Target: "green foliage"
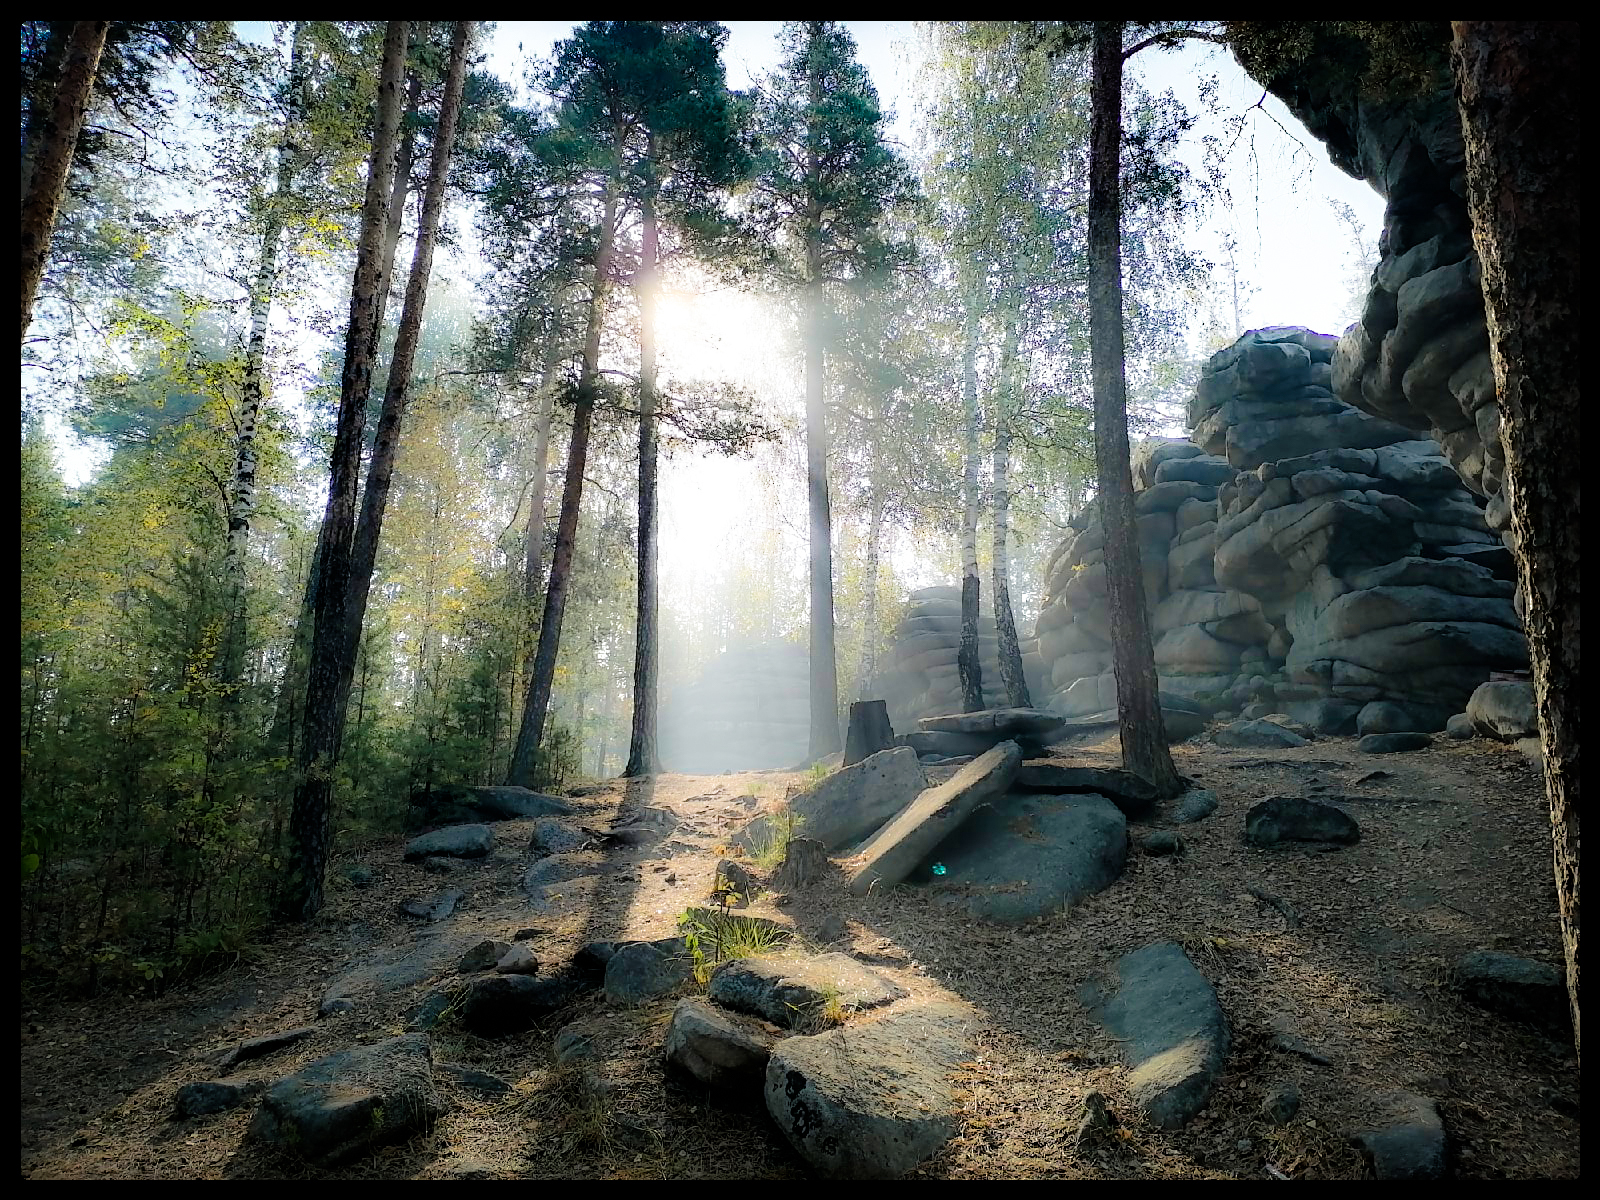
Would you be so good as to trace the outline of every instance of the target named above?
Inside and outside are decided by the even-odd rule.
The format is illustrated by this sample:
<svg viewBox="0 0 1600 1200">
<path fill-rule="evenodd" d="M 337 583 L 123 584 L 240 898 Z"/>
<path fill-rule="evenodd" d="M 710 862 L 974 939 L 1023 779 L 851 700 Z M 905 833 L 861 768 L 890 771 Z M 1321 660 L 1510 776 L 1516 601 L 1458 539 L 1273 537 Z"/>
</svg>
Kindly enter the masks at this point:
<svg viewBox="0 0 1600 1200">
<path fill-rule="evenodd" d="M 742 958 L 765 955 L 781 949 L 790 941 L 790 935 L 784 930 L 759 919 L 705 909 L 689 909 L 678 915 L 677 924 L 686 946 L 694 961 L 694 975 L 697 983 L 703 987 L 718 964 Z"/>
</svg>

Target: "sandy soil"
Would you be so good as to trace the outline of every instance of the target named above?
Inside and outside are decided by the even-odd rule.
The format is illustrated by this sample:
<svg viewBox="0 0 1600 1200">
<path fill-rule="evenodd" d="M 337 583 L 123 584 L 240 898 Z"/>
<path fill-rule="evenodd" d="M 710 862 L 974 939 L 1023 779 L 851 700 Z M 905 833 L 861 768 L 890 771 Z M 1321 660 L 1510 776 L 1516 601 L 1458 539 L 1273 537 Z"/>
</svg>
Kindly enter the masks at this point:
<svg viewBox="0 0 1600 1200">
<path fill-rule="evenodd" d="M 1451 1170 L 1459 1178 L 1576 1178 L 1579 1172 L 1578 1075 L 1570 1046 L 1469 1005 L 1452 988 L 1451 965 L 1461 953 L 1484 948 L 1560 962 L 1547 813 L 1539 777 L 1512 748 L 1441 739 L 1424 752 L 1369 757 L 1348 737 L 1272 753 L 1223 750 L 1200 739 L 1174 747 L 1180 771 L 1219 793 L 1219 811 L 1182 831 L 1189 853 L 1178 860 L 1131 854 L 1122 880 L 1079 906 L 1016 928 L 954 919 L 919 887 L 858 899 L 844 894 L 838 875 L 789 896 L 761 895 L 747 911 L 789 924 L 812 947 L 841 919 L 845 933 L 827 948 L 850 951 L 917 994 L 960 995 L 986 1019 L 978 1051 L 956 1076 L 961 1130 L 916 1176 L 928 1178 L 1361 1178 L 1370 1171 L 1347 1137 L 1376 1093 L 1403 1087 L 1436 1099 L 1450 1136 Z M 21 1013 L 22 1172 L 25 1178 L 804 1178 L 807 1173 L 754 1098 L 747 1109 L 722 1108 L 661 1068 L 660 1045 L 673 998 L 626 1010 L 591 995 L 542 1031 L 493 1041 L 437 1030 L 433 1056 L 487 1070 L 515 1084 L 511 1096 L 491 1102 L 445 1082 L 449 1111 L 432 1132 L 336 1171 L 315 1171 L 265 1153 L 243 1139 L 254 1106 L 188 1122 L 169 1119 L 180 1085 L 217 1076 L 216 1057 L 242 1038 L 315 1022 L 315 1036 L 237 1072 L 267 1082 L 351 1042 L 393 1036 L 431 979 L 364 1002 L 354 1014 L 314 1022 L 328 983 L 376 954 L 415 942 L 418 926 L 394 911 L 402 899 L 452 885 L 468 894 L 452 928 L 502 939 L 529 925 L 540 961 L 557 965 L 587 940 L 669 936 L 684 909 L 707 902 L 717 857 L 752 811 L 777 806 L 803 776 L 769 772 L 593 785 L 575 800 L 583 824 L 600 829 L 644 805 L 671 810 L 681 824 L 656 845 L 611 851 L 603 884 L 588 903 L 559 914 L 533 914 L 518 887 L 532 822 L 498 823 L 494 855 L 445 879 L 402 862 L 398 836 L 362 848 L 379 879 L 366 889 L 340 884 L 314 926 L 277 934 L 231 970 L 157 999 L 114 997 L 46 1004 Z M 1126 1096 L 1118 1048 L 1077 1000 L 1084 983 L 1107 983 L 1118 955 L 1160 938 L 1178 940 L 1216 987 L 1232 1027 L 1233 1048 L 1211 1104 L 1183 1131 L 1160 1131 L 1141 1124 Z M 1338 795 L 1363 828 L 1360 844 L 1333 852 L 1251 850 L 1238 839 L 1246 809 L 1268 795 Z M 595 1033 L 602 1055 L 588 1082 L 552 1060 L 554 1029 L 574 1019 Z M 1079 1153 L 1072 1144 L 1083 1095 L 1105 1094 L 1119 1123 L 1111 1138 Z M 1301 1091 L 1300 1115 L 1278 1128 L 1259 1112 L 1265 1090 L 1287 1080 Z M 1082 738 L 1055 753 L 1077 763 L 1115 765 L 1115 738 Z M 1249 892 L 1250 886 L 1284 899 L 1301 918 L 1297 928 Z M 1328 1066 L 1285 1049 L 1285 1036 Z"/>
</svg>

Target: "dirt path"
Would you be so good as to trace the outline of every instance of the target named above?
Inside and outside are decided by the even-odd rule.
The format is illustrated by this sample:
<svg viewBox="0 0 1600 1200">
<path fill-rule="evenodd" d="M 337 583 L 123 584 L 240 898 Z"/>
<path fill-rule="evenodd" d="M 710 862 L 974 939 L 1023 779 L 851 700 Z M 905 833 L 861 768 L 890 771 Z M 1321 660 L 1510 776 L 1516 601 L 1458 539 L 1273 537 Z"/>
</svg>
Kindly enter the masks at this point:
<svg viewBox="0 0 1600 1200">
<path fill-rule="evenodd" d="M 1465 1178 L 1575 1178 L 1579 1171 L 1576 1068 L 1570 1047 L 1466 1004 L 1451 987 L 1450 965 L 1463 952 L 1486 948 L 1559 962 L 1560 946 L 1544 800 L 1538 778 L 1515 751 L 1476 741 L 1398 755 L 1362 756 L 1351 739 L 1325 739 L 1268 757 L 1194 741 L 1175 747 L 1180 769 L 1220 795 L 1216 814 L 1183 830 L 1184 858 L 1131 857 L 1123 879 L 1075 909 L 1010 929 L 955 918 L 915 887 L 857 900 L 830 881 L 750 910 L 793 925 L 804 940 L 850 951 L 914 992 L 960 995 L 985 1015 L 979 1053 L 960 1072 L 961 1131 L 918 1175 L 922 1178 L 1362 1177 L 1365 1166 L 1344 1135 L 1375 1093 L 1402 1087 L 1436 1099 L 1451 1139 L 1453 1174 Z M 755 773 L 597 786 L 575 800 L 583 824 L 599 828 L 644 806 L 670 810 L 680 824 L 660 843 L 610 852 L 602 887 L 535 913 L 519 888 L 532 822 L 500 822 L 491 858 L 441 878 L 401 861 L 401 837 L 367 845 L 360 859 L 378 871 L 370 887 L 339 885 L 313 927 L 281 935 L 226 974 L 155 1001 L 110 997 L 22 1013 L 22 1167 L 25 1178 L 180 1178 L 803 1178 L 807 1173 L 760 1108 L 721 1109 L 661 1070 L 660 1049 L 670 998 L 636 1009 L 612 1009 L 596 994 L 567 1016 L 595 1034 L 607 1091 L 604 1103 L 586 1102 L 550 1055 L 553 1029 L 492 1041 L 449 1030 L 434 1034 L 434 1058 L 486 1069 L 516 1085 L 511 1097 L 492 1103 L 446 1083 L 450 1111 L 432 1133 L 333 1172 L 308 1171 L 243 1143 L 252 1107 L 186 1122 L 168 1119 L 178 1086 L 216 1076 L 215 1057 L 242 1038 L 315 1022 L 316 1035 L 240 1072 L 269 1081 L 351 1042 L 393 1036 L 444 960 L 443 938 L 506 937 L 530 925 L 540 961 L 557 965 L 585 941 L 668 936 L 684 908 L 706 903 L 717 855 L 730 831 L 804 781 L 793 773 Z M 1207 1109 L 1183 1131 L 1152 1130 L 1132 1117 L 1117 1049 L 1077 1000 L 1085 983 L 1105 982 L 1118 955 L 1160 938 L 1179 940 L 1216 986 L 1234 1034 L 1225 1074 Z M 1364 831 L 1359 845 L 1329 853 L 1254 851 L 1238 840 L 1245 810 L 1276 794 L 1342 796 Z M 1117 1137 L 1082 1155 L 1071 1146 L 1082 1097 L 1101 1091 L 1122 1120 Z M 382 960 L 391 990 L 368 981 L 356 1012 L 316 1023 L 317 1007 L 331 983 Z M 457 915 L 426 931 L 395 911 L 399 901 L 446 885 L 467 894 Z M 1258 1111 L 1265 1089 L 1284 1081 L 1299 1087 L 1301 1115 L 1277 1128 Z M 1115 742 L 1084 740 L 1056 751 L 1080 762 L 1112 765 Z M 1283 898 L 1301 918 L 1294 929 L 1249 887 Z"/>
</svg>

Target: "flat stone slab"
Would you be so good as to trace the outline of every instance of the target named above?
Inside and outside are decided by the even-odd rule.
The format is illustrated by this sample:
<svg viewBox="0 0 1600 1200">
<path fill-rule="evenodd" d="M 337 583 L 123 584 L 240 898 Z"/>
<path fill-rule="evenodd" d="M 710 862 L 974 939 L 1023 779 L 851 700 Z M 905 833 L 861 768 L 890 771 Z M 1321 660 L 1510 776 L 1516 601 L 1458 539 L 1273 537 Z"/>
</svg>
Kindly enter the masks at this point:
<svg viewBox="0 0 1600 1200">
<path fill-rule="evenodd" d="M 728 1009 L 759 1016 L 785 1029 L 803 1023 L 832 999 L 844 1011 L 863 1010 L 887 1004 L 906 995 L 905 990 L 844 953 L 831 953 L 803 958 L 753 957 L 723 963 L 711 974 L 709 997 Z"/>
<path fill-rule="evenodd" d="M 1005 923 L 1019 922 L 1058 911 L 1110 886 L 1122 874 L 1127 854 L 1127 822 L 1122 812 L 1106 797 L 1092 793 L 1069 795 L 1006 795 L 978 808 L 962 825 L 926 856 L 911 878 L 928 882 L 938 902 L 976 918 Z M 944 872 L 934 873 L 935 859 Z"/>
<path fill-rule="evenodd" d="M 793 834 L 822 842 L 831 852 L 862 840 L 906 808 L 928 786 L 915 749 L 899 746 L 873 754 L 859 762 L 834 772 L 789 801 L 788 810 L 798 819 Z M 746 830 L 758 837 L 771 836 L 772 818 L 758 817 Z"/>
<path fill-rule="evenodd" d="M 1008 738 L 1020 736 L 1033 739 L 1053 733 L 1063 725 L 1063 718 L 1058 714 L 1042 710 L 1022 708 L 1004 708 L 923 718 L 918 721 L 918 728 L 923 731 L 972 734 L 999 734 Z"/>
<path fill-rule="evenodd" d="M 587 832 L 565 821 L 547 817 L 535 821 L 529 847 L 533 854 L 540 857 L 562 854 L 576 853 L 585 849 L 593 840 Z"/>
<path fill-rule="evenodd" d="M 856 865 L 850 874 L 849 889 L 853 894 L 864 895 L 874 886 L 890 888 L 905 878 L 921 860 L 961 824 L 979 804 L 1005 792 L 1016 775 L 1023 755 L 1016 743 L 1007 740 L 965 766 L 947 783 L 927 790 L 869 840 L 856 857 Z"/>
<path fill-rule="evenodd" d="M 458 889 L 448 889 L 443 891 L 407 900 L 398 905 L 400 912 L 405 915 L 433 922 L 441 921 L 450 916 L 465 894 Z"/>
<path fill-rule="evenodd" d="M 1432 739 L 1429 734 L 1414 732 L 1368 734 L 1358 738 L 1358 749 L 1365 753 L 1387 753 L 1412 751 L 1424 749 L 1431 745 Z"/>
<path fill-rule="evenodd" d="M 1478 951 L 1463 956 L 1456 965 L 1457 986 L 1470 1000 L 1504 1016 L 1538 1025 L 1563 1036 L 1570 1035 L 1570 1012 L 1564 969 L 1550 964 L 1490 951 Z"/>
<path fill-rule="evenodd" d="M 1161 941 L 1125 955 L 1116 964 L 1121 988 L 1103 1009 L 1102 1020 L 1122 1044 L 1130 1070 L 1129 1093 L 1151 1122 L 1162 1128 L 1180 1128 L 1207 1103 L 1229 1047 L 1229 1028 L 1213 987 L 1175 943 Z"/>
<path fill-rule="evenodd" d="M 1370 1121 L 1367 1127 L 1355 1130 L 1352 1136 L 1370 1158 L 1377 1180 L 1433 1180 L 1443 1177 L 1445 1164 L 1445 1131 L 1435 1102 L 1427 1097 L 1405 1092 L 1396 1092 L 1375 1098 Z"/>
<path fill-rule="evenodd" d="M 1023 763 L 1012 786 L 1015 790 L 1052 793 L 1097 793 L 1108 798 L 1128 817 L 1141 817 L 1153 811 L 1157 798 L 1156 790 L 1150 782 L 1131 772 L 1121 769 L 1071 766 L 1046 760 L 1031 760 Z"/>
<path fill-rule="evenodd" d="M 904 746 L 911 749 L 920 757 L 959 758 L 979 755 L 996 745 L 997 734 L 970 734 L 933 731 L 912 731 L 896 739 Z"/>
<path fill-rule="evenodd" d="M 1234 721 L 1220 729 L 1212 736 L 1218 746 L 1237 748 L 1285 748 L 1306 745 L 1308 740 L 1295 732 L 1264 718 Z"/>
<path fill-rule="evenodd" d="M 470 824 L 447 827 L 419 836 L 407 844 L 404 853 L 404 860 L 415 862 L 433 855 L 467 858 L 480 858 L 489 854 L 493 847 L 493 833 L 486 824 Z"/>
<path fill-rule="evenodd" d="M 243 1041 L 223 1055 L 218 1064 L 221 1070 L 228 1071 L 240 1063 L 265 1056 L 310 1037 L 317 1032 L 314 1026 L 306 1026 L 279 1032 Z"/>
<path fill-rule="evenodd" d="M 937 1152 L 959 1129 L 959 1114 L 949 1080 L 951 1068 L 971 1055 L 979 1022 L 973 1010 L 960 1003 L 931 1001 L 890 1011 L 880 1019 L 849 1024 L 819 1035 L 786 1038 L 774 1047 L 766 1069 L 765 1096 L 768 1110 L 797 1153 L 821 1176 L 833 1179 L 891 1179 L 900 1177 Z"/>
<path fill-rule="evenodd" d="M 715 1090 L 752 1093 L 762 1086 L 774 1038 L 759 1022 L 748 1017 L 728 1012 L 700 997 L 685 997 L 675 1006 L 667 1033 L 663 1052 L 667 1062 Z"/>
<path fill-rule="evenodd" d="M 174 1102 L 174 1117 L 181 1119 L 212 1115 L 239 1107 L 263 1088 L 259 1082 L 242 1079 L 223 1079 L 187 1083 L 178 1089 Z"/>
<path fill-rule="evenodd" d="M 381 1145 L 401 1141 L 430 1128 L 443 1109 L 432 1079 L 430 1045 L 426 1034 L 411 1033 L 366 1046 L 355 1046 L 318 1059 L 298 1072 L 270 1085 L 246 1135 L 323 1167 L 344 1162 Z"/>
<path fill-rule="evenodd" d="M 1360 840 L 1360 828 L 1355 819 L 1335 806 L 1304 797 L 1276 796 L 1254 805 L 1246 814 L 1244 836 L 1246 842 L 1257 847 L 1269 847 L 1288 842 L 1312 842 L 1350 845 Z"/>
<path fill-rule="evenodd" d="M 411 805 L 423 813 L 429 823 L 498 821 L 552 815 L 570 815 L 573 810 L 565 800 L 516 786 L 469 786 L 449 784 L 434 787 L 429 795 L 413 794 Z"/>
</svg>

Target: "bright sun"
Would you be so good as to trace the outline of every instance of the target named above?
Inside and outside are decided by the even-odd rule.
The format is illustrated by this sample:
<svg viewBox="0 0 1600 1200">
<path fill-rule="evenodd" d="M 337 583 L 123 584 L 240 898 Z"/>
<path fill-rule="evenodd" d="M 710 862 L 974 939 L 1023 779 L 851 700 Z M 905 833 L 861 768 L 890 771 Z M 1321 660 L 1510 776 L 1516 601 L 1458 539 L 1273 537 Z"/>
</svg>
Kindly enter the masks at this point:
<svg viewBox="0 0 1600 1200">
<path fill-rule="evenodd" d="M 775 348 L 776 334 L 760 300 L 731 288 L 699 290 L 664 288 L 657 310 L 657 343 L 674 372 L 682 378 L 721 379 L 742 383 L 758 372 Z"/>
</svg>

